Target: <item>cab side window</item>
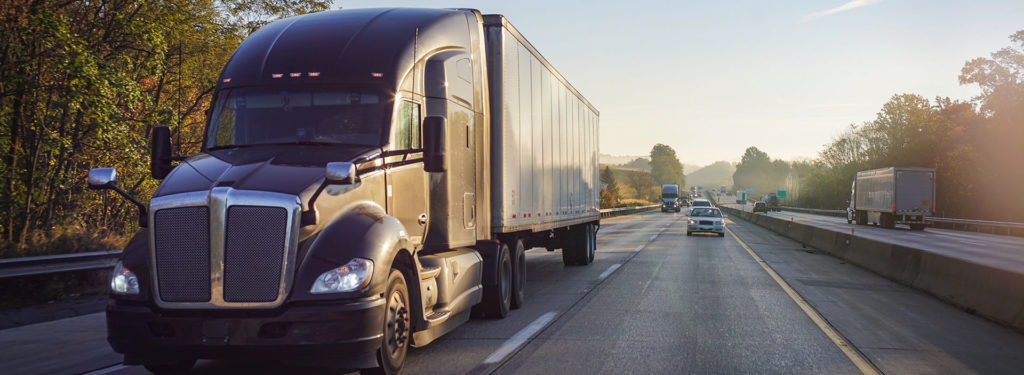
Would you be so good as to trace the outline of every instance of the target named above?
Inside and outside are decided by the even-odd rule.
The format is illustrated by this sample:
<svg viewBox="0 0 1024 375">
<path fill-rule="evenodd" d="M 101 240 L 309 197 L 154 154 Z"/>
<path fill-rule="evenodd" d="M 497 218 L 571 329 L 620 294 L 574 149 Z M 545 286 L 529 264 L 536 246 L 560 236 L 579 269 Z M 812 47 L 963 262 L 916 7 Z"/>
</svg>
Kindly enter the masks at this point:
<svg viewBox="0 0 1024 375">
<path fill-rule="evenodd" d="M 420 104 L 405 100 L 401 100 L 397 111 L 392 134 L 392 146 L 393 150 L 415 150 L 421 148 L 420 135 L 420 128 L 421 124 L 420 113 Z"/>
</svg>

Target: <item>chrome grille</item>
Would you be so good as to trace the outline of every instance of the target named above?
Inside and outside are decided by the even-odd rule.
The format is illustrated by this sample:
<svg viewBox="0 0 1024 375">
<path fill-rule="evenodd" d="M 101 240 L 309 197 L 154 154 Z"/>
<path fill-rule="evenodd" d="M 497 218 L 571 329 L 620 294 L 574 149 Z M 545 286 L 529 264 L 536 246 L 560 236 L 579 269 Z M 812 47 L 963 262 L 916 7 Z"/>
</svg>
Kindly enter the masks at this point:
<svg viewBox="0 0 1024 375">
<path fill-rule="evenodd" d="M 225 238 L 223 294 L 225 302 L 271 302 L 278 298 L 281 281 L 282 263 L 286 249 L 287 211 L 280 207 L 242 206 L 231 206 L 228 210 Z"/>
<path fill-rule="evenodd" d="M 209 302 L 211 293 L 210 280 L 209 211 L 207 207 L 164 208 L 154 213 L 154 240 L 156 251 L 155 261 L 161 299 L 170 302 Z"/>
</svg>

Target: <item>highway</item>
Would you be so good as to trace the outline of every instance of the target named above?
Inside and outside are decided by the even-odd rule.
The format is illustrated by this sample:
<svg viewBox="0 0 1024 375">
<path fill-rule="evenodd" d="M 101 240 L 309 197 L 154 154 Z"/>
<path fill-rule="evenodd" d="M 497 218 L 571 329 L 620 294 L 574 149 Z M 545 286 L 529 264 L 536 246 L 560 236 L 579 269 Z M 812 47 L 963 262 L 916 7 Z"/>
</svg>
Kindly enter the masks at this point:
<svg viewBox="0 0 1024 375">
<path fill-rule="evenodd" d="M 847 223 L 845 218 L 787 211 L 769 213 L 770 216 L 799 222 L 836 231 L 848 233 L 853 230 L 856 235 L 872 239 L 919 249 L 1019 273 L 1024 273 L 1024 237 L 1018 237 L 941 229 L 927 228 L 923 231 L 911 231 L 906 225 L 900 225 L 893 229 L 886 229 L 870 225 L 861 226 Z M 750 212 L 753 205 L 726 204 L 725 206 L 744 210 Z M 722 198 L 726 201 L 730 198 Z"/>
<path fill-rule="evenodd" d="M 727 237 L 685 236 L 685 215 L 655 212 L 605 219 L 598 235 L 598 254 L 592 266 L 563 267 L 560 253 L 537 248 L 528 251 L 527 305 L 504 319 L 474 319 L 429 346 L 410 350 L 405 374 L 630 373 L 644 374 L 711 373 L 1024 373 L 1024 335 L 948 305 L 924 293 L 899 284 L 751 224 L 729 219 Z M 7 374 L 145 374 L 141 367 L 119 365 L 119 357 L 106 346 L 103 314 L 94 314 L 0 331 L 0 359 Z M 259 363 L 199 361 L 193 374 L 251 373 L 262 374 L 294 373 L 333 374 L 339 371 Z M 953 232 L 947 236 L 972 241 L 981 235 Z M 1009 237 L 1006 247 L 1019 253 L 1024 247 Z M 929 231 L 908 235 L 939 236 L 939 231 Z M 863 235 L 871 235 L 872 228 L 864 228 Z"/>
</svg>

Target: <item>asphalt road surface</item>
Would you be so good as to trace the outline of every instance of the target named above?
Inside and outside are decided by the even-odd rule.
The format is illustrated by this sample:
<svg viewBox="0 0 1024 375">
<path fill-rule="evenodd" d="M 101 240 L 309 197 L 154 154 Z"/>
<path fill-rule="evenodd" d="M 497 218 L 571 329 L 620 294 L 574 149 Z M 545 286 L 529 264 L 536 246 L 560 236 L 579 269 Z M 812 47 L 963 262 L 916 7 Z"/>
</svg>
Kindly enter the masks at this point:
<svg viewBox="0 0 1024 375">
<path fill-rule="evenodd" d="M 408 374 L 514 373 L 518 374 L 637 373 L 820 373 L 825 374 L 890 373 L 1024 373 L 1024 335 L 969 314 L 915 290 L 897 284 L 745 222 L 729 222 L 727 237 L 685 235 L 685 214 L 653 213 L 606 219 L 598 236 L 598 255 L 591 266 L 563 267 L 559 251 L 528 250 L 527 305 L 504 319 L 474 319 L 425 348 L 411 349 L 406 368 Z M 87 373 L 146 374 L 143 368 L 118 365 L 118 357 L 105 345 L 102 313 L 0 331 L 2 373 L 37 374 Z M 197 374 L 249 373 L 264 374 L 291 373 L 333 374 L 338 371 L 282 366 L 277 364 L 200 361 L 193 372 Z"/>
</svg>

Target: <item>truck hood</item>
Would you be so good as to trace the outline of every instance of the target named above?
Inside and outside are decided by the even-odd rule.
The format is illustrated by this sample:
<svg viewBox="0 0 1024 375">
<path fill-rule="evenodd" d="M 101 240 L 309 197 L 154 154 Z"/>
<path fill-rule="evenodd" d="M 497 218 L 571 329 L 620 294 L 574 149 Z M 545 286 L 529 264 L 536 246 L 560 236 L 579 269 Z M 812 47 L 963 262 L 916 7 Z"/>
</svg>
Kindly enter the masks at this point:
<svg viewBox="0 0 1024 375">
<path fill-rule="evenodd" d="M 178 165 L 162 182 L 153 197 L 157 197 L 187 192 L 209 190 L 215 187 L 229 187 L 242 190 L 255 190 L 297 195 L 321 183 L 325 176 L 325 167 L 328 162 L 343 161 L 352 161 L 369 153 L 378 152 L 380 148 L 361 146 L 286 146 L 265 146 L 211 151 L 192 157 Z"/>
</svg>

